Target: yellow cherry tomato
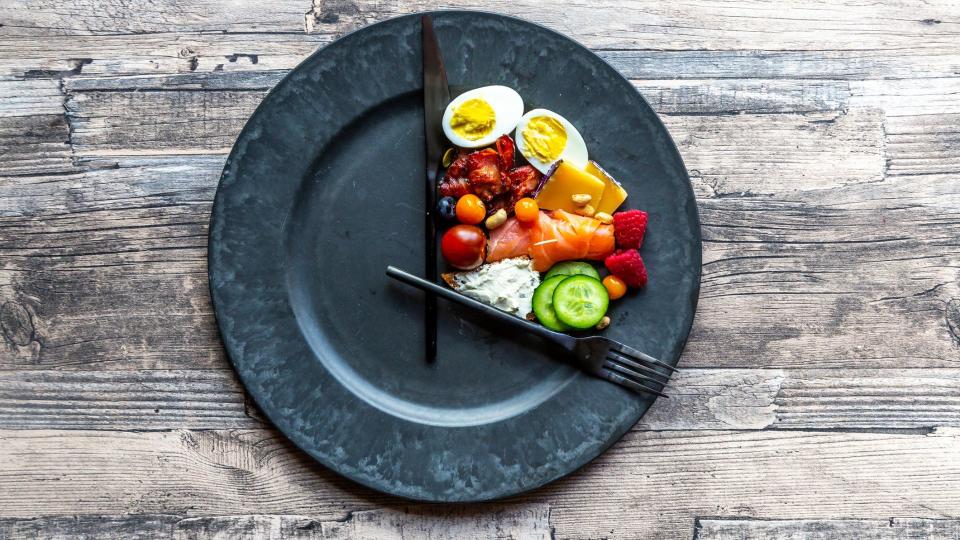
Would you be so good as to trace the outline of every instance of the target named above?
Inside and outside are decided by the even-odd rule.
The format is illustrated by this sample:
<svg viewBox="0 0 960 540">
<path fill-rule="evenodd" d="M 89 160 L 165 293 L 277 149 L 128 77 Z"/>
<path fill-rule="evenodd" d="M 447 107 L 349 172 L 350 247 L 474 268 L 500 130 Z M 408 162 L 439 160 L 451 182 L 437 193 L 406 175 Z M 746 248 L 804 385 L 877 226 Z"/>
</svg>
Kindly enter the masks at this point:
<svg viewBox="0 0 960 540">
<path fill-rule="evenodd" d="M 458 220 L 463 223 L 473 225 L 478 224 L 484 220 L 486 216 L 486 210 L 484 204 L 480 198 L 473 194 L 465 194 L 457 202 L 455 209 Z"/>
<path fill-rule="evenodd" d="M 608 275 L 601 281 L 607 290 L 610 300 L 615 300 L 624 296 L 627 290 L 627 285 L 622 279 L 614 275 Z"/>
<path fill-rule="evenodd" d="M 538 218 L 539 210 L 538 204 L 533 198 L 522 198 L 516 202 L 514 209 L 517 220 L 523 223 L 527 224 L 535 222 Z"/>
</svg>

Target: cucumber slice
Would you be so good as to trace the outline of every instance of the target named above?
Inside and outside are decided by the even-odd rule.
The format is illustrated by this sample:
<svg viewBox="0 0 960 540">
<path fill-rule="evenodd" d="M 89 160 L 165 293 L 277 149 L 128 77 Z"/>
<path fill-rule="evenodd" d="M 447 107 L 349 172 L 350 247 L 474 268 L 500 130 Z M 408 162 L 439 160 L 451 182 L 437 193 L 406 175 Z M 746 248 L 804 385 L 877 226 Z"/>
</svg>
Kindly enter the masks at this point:
<svg viewBox="0 0 960 540">
<path fill-rule="evenodd" d="M 607 291 L 600 280 L 586 275 L 576 275 L 565 278 L 553 291 L 553 308 L 559 321 L 577 329 L 588 329 L 594 327 L 605 316 L 609 302 L 609 296 Z"/>
<path fill-rule="evenodd" d="M 535 290 L 532 299 L 532 305 L 533 311 L 536 317 L 541 324 L 549 329 L 556 331 L 562 331 L 569 330 L 568 326 L 558 320 L 553 305 L 553 295 L 556 287 L 569 276 L 560 275 L 544 280 Z"/>
<path fill-rule="evenodd" d="M 550 268 L 548 272 L 544 275 L 545 280 L 557 275 L 565 275 L 569 276 L 578 275 L 586 275 L 600 280 L 600 276 L 597 270 L 589 263 L 578 261 L 565 261 L 556 264 Z"/>
</svg>

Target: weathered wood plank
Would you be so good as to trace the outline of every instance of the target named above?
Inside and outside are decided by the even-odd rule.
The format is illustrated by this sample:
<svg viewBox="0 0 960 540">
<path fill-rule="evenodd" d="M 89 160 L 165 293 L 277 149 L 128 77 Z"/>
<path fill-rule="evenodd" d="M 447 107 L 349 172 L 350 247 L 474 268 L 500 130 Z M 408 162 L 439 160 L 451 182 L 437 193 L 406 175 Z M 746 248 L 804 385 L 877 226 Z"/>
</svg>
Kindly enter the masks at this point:
<svg viewBox="0 0 960 540">
<path fill-rule="evenodd" d="M 121 538 L 135 540 L 148 540 L 160 538 L 169 538 L 172 534 L 174 525 L 183 518 L 177 516 L 157 514 L 145 515 L 133 515 L 54 516 L 17 518 L 0 518 L 0 538 L 49 538 L 64 539 Z"/>
<path fill-rule="evenodd" d="M 698 520 L 694 537 L 698 540 L 743 540 L 759 538 L 805 540 L 825 540 L 839 538 L 856 538 L 860 540 L 945 539 L 960 538 L 960 520 L 950 519 L 897 518 L 868 520 L 860 519 L 839 520 L 833 519 L 770 520 L 709 518 Z"/>
<path fill-rule="evenodd" d="M 650 1 L 632 2 L 620 7 L 614 20 L 593 4 L 498 0 L 492 1 L 462 0 L 455 3 L 457 8 L 489 10 L 527 18 L 573 36 L 592 47 L 611 49 L 689 49 L 846 50 L 949 47 L 957 44 L 958 34 L 953 25 L 955 14 L 950 1 L 928 2 L 921 6 L 906 2 L 864 5 L 846 0 L 835 0 L 812 7 L 798 0 L 780 3 L 775 7 L 752 1 L 698 3 L 688 0 L 666 4 Z M 180 31 L 273 32 L 317 32 L 337 36 L 362 25 L 403 14 L 451 6 L 435 0 L 362 0 L 356 1 L 314 0 L 312 8 L 300 0 L 287 0 L 260 5 L 247 3 L 241 10 L 228 0 L 185 0 L 176 3 L 114 0 L 109 2 L 80 1 L 65 5 L 48 0 L 15 0 L 0 6 L 0 18 L 5 36 L 137 33 Z"/>
<path fill-rule="evenodd" d="M 93 371 L 65 370 L 24 370 L 0 371 L 0 426 L 17 429 L 43 427 L 66 429 L 126 429 L 139 430 L 188 428 L 195 429 L 225 429 L 241 427 L 263 427 L 263 423 L 248 409 L 244 389 L 230 367 L 225 365 L 219 370 L 115 370 Z"/>
<path fill-rule="evenodd" d="M 859 108 L 844 111 L 790 115 L 667 116 L 663 120 L 677 144 L 689 172 L 699 187 L 697 195 L 702 197 L 785 195 L 807 190 L 820 190 L 882 181 L 884 172 L 882 112 L 876 109 Z"/>
<path fill-rule="evenodd" d="M 582 40 L 590 47 L 613 49 L 760 49 L 773 50 L 884 49 L 915 46 L 919 41 L 929 46 L 955 46 L 960 36 L 950 23 L 956 16 L 955 9 L 949 0 L 916 5 L 908 2 L 892 2 L 868 5 L 842 0 L 821 3 L 816 6 L 800 1 L 781 2 L 774 6 L 761 2 L 696 2 L 689 0 L 668 3 L 637 1 L 618 6 L 616 16 L 612 18 L 594 4 L 559 2 L 552 6 L 543 2 L 498 0 L 492 1 L 467 0 L 457 2 L 457 7 L 506 13 L 532 20 Z M 344 2 L 325 0 L 314 0 L 314 7 L 307 15 L 307 30 L 339 35 L 360 26 L 402 14 L 440 8 L 450 4 L 433 0 L 367 0 Z"/>
<path fill-rule="evenodd" d="M 750 79 L 746 80 L 726 79 L 712 80 L 696 79 L 669 81 L 634 81 L 635 86 L 657 112 L 671 114 L 724 114 L 747 113 L 795 113 L 827 111 L 839 111 L 847 107 L 850 91 L 846 81 L 814 81 Z"/>
<path fill-rule="evenodd" d="M 949 175 L 957 175 L 960 170 L 960 113 L 932 113 L 906 116 L 893 116 L 885 119 L 885 138 L 886 172 L 887 176 L 928 174 Z"/>
<path fill-rule="evenodd" d="M 689 537 L 695 516 L 723 515 L 732 516 L 776 515 L 784 519 L 821 515 L 882 519 L 895 515 L 938 517 L 955 515 L 960 508 L 960 463 L 942 458 L 960 451 L 957 431 L 941 430 L 929 436 L 876 433 L 745 432 L 680 432 L 632 433 L 585 469 L 533 494 L 514 499 L 510 507 L 519 510 L 546 504 L 550 506 L 550 522 L 559 538 L 632 537 L 657 538 Z M 25 515 L 154 513 L 167 514 L 299 514 L 322 520 L 342 519 L 349 511 L 402 507 L 402 503 L 354 486 L 323 469 L 268 431 L 147 432 L 23 431 L 0 432 L 0 472 L 8 488 L 0 492 L 0 515 L 13 518 Z M 424 515 L 439 517 L 456 507 L 424 508 Z M 489 505 L 472 505 L 472 512 L 483 512 Z"/>
<path fill-rule="evenodd" d="M 72 149 L 69 143 L 69 125 L 62 114 L 23 116 L 0 116 L 0 175 L 32 175 L 69 172 L 79 169 L 74 165 Z"/>
<path fill-rule="evenodd" d="M 705 244 L 703 278 L 697 321 L 685 352 L 685 361 L 692 365 L 746 366 L 759 360 L 762 365 L 784 367 L 949 366 L 957 361 L 956 313 L 949 307 L 960 294 L 957 270 L 960 265 L 960 246 L 957 242 L 957 186 L 943 178 L 906 177 L 913 195 L 901 184 L 892 196 L 877 186 L 808 192 L 805 203 L 781 202 L 765 197 L 745 198 L 730 206 L 727 199 L 703 200 L 700 209 Z"/>
<path fill-rule="evenodd" d="M 890 369 L 874 370 L 852 369 L 687 369 L 673 376 L 667 391 L 671 399 L 658 401 L 634 429 L 640 430 L 705 429 L 913 429 L 946 426 L 960 427 L 960 373 L 952 369 Z"/>
<path fill-rule="evenodd" d="M 919 77 L 914 80 L 867 80 L 850 83 L 851 93 L 851 106 L 868 106 L 882 108 L 888 116 L 899 116 L 923 114 L 956 114 L 960 112 L 960 77 Z"/>
<path fill-rule="evenodd" d="M 199 0 L 172 2 L 155 2 L 148 0 L 123 1 L 119 0 L 76 2 L 67 5 L 51 0 L 17 0 L 0 4 L 0 17 L 5 35 L 59 35 L 168 32 L 174 29 L 189 31 L 268 32 L 304 32 L 304 13 L 308 7 L 300 0 L 279 0 L 267 3 L 246 2 L 239 10 L 237 3 L 230 0 Z"/>
<path fill-rule="evenodd" d="M 938 427 L 960 427 L 960 369 L 809 370 L 761 369 L 686 369 L 673 377 L 667 389 L 670 399 L 659 401 L 634 429 L 638 430 L 869 429 L 932 429 Z M 94 429 L 117 430 L 215 429 L 265 427 L 230 367 L 215 370 L 16 370 L 0 371 L 0 429 Z"/>
<path fill-rule="evenodd" d="M 317 48 L 331 41 L 333 36 L 318 34 L 286 33 L 243 33 L 239 34 L 205 33 L 182 29 L 171 33 L 49 36 L 4 36 L 0 41 L 0 78 L 47 77 L 97 77 L 131 75 L 168 75 L 180 73 L 222 73 L 278 70 L 285 71 L 291 69 Z"/>
<path fill-rule="evenodd" d="M 72 151 L 69 141 L 69 127 L 64 115 L 64 95 L 57 80 L 36 80 L 6 81 L 0 80 L 0 175 L 48 174 L 72 171 L 76 169 L 72 161 Z"/>
<path fill-rule="evenodd" d="M 165 514 L 102 515 L 55 516 L 20 519 L 16 518 L 0 518 L 0 538 L 34 537 L 76 539 L 121 537 L 126 538 L 171 538 L 179 540 L 236 539 L 270 539 L 339 540 L 348 539 L 409 540 L 413 539 L 434 540 L 474 538 L 492 538 L 518 540 L 551 540 L 548 505 L 529 505 L 524 507 L 492 506 L 482 513 L 461 508 L 440 515 L 428 507 L 415 506 L 354 512 L 339 520 L 325 521 L 308 516 L 275 514 L 271 515 L 236 515 L 205 517 L 185 517 Z"/>
<path fill-rule="evenodd" d="M 550 510 L 547 504 L 530 504 L 519 506 L 507 506 L 491 505 L 476 509 L 465 507 L 455 508 L 448 512 L 438 512 L 434 507 L 419 507 L 355 512 L 345 520 L 323 523 L 323 539 L 340 540 L 365 538 L 391 540 L 423 539 L 428 540 L 484 538 L 527 540 L 554 540 L 553 532 L 549 522 Z"/>
<path fill-rule="evenodd" d="M 66 106 L 73 130 L 71 140 L 77 155 L 89 155 L 146 151 L 156 153 L 169 149 L 194 153 L 228 152 L 240 130 L 266 92 L 235 91 L 134 92 L 85 92 L 69 94 Z"/>
<path fill-rule="evenodd" d="M 210 206 L 223 158 L 197 157 L 186 163 L 174 160 L 166 163 L 143 162 L 128 168 L 99 169 L 71 175 L 0 179 L 0 310 L 4 339 L 4 354 L 0 354 L 0 367 L 84 368 L 117 366 L 157 368 L 222 366 L 224 359 L 211 309 L 206 274 L 206 245 Z"/>
<path fill-rule="evenodd" d="M 163 77 L 173 74 L 220 74 L 262 72 L 283 73 L 295 66 L 317 48 L 330 42 L 334 37 L 328 34 L 260 33 L 254 34 L 204 33 L 181 30 L 173 33 L 49 36 L 5 36 L 0 42 L 0 78 L 47 77 L 65 76 L 67 80 L 135 75 Z M 641 49 L 598 50 L 594 51 L 629 78 L 642 80 L 711 79 L 808 79 L 830 81 L 955 76 L 960 70 L 960 56 L 953 51 L 918 41 L 908 47 L 872 50 L 795 50 L 773 51 L 743 50 L 660 50 L 648 43 Z M 590 44 L 579 32 L 572 36 Z"/>
</svg>

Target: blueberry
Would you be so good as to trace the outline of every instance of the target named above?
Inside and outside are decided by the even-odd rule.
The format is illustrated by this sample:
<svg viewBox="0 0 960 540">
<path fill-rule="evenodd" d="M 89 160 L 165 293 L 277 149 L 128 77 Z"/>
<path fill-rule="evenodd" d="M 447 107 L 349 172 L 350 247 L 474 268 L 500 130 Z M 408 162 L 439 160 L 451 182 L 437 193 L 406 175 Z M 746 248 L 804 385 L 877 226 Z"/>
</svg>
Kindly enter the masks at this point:
<svg viewBox="0 0 960 540">
<path fill-rule="evenodd" d="M 448 196 L 449 197 L 442 197 L 438 202 L 438 212 L 441 218 L 449 220 L 453 220 L 456 219 L 456 199 Z"/>
</svg>

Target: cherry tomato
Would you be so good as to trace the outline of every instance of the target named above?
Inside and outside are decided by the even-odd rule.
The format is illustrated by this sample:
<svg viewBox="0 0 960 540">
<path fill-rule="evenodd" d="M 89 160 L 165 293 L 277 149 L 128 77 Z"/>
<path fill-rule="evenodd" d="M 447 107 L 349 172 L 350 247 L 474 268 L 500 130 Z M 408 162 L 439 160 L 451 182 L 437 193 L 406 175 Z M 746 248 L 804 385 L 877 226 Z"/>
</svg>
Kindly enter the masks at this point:
<svg viewBox="0 0 960 540">
<path fill-rule="evenodd" d="M 608 275 L 601 281 L 607 290 L 610 300 L 615 300 L 624 296 L 627 290 L 627 285 L 622 279 L 614 275 Z"/>
<path fill-rule="evenodd" d="M 486 237 L 482 230 L 476 226 L 461 224 L 452 227 L 444 234 L 441 240 L 441 253 L 449 264 L 459 269 L 468 270 L 478 267 L 484 260 L 486 248 Z"/>
<path fill-rule="evenodd" d="M 525 224 L 530 224 L 536 221 L 539 215 L 539 209 L 538 204 L 534 199 L 525 197 L 518 200 L 515 205 L 514 210 L 517 220 Z"/>
<path fill-rule="evenodd" d="M 486 209 L 481 199 L 477 196 L 473 194 L 465 194 L 457 201 L 456 208 L 456 216 L 462 223 L 474 225 L 483 221 L 486 216 Z"/>
</svg>

